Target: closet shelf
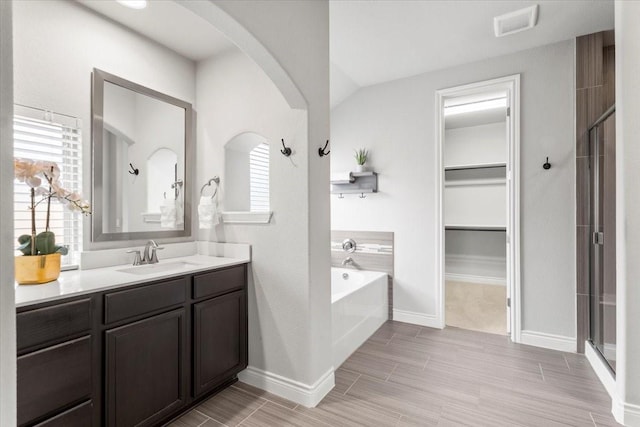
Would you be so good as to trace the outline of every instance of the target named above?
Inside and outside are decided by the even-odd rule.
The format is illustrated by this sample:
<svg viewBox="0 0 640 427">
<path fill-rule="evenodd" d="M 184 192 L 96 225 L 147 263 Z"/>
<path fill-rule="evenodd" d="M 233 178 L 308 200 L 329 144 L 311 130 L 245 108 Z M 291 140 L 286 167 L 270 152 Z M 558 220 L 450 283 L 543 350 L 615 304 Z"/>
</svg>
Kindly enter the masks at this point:
<svg viewBox="0 0 640 427">
<path fill-rule="evenodd" d="M 445 230 L 462 230 L 485 231 L 506 231 L 506 226 L 494 225 L 480 225 L 458 224 L 445 224 Z"/>
<path fill-rule="evenodd" d="M 492 163 L 487 163 L 469 164 L 453 165 L 445 166 L 445 171 L 454 170 L 461 170 L 480 169 L 495 168 L 499 168 L 506 167 L 506 162 L 494 162 Z"/>
</svg>

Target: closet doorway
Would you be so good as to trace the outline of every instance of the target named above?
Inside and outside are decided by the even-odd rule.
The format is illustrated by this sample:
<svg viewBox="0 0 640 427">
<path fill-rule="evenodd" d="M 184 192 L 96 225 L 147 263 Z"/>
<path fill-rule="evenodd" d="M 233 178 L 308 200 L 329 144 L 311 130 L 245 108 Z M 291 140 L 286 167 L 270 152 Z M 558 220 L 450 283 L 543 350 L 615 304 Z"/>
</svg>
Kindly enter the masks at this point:
<svg viewBox="0 0 640 427">
<path fill-rule="evenodd" d="M 519 231 L 518 175 L 519 117 L 519 75 L 436 91 L 436 113 L 438 161 L 437 185 L 438 249 L 439 318 L 441 326 L 451 326 L 508 336 L 518 343 L 520 334 Z"/>
</svg>

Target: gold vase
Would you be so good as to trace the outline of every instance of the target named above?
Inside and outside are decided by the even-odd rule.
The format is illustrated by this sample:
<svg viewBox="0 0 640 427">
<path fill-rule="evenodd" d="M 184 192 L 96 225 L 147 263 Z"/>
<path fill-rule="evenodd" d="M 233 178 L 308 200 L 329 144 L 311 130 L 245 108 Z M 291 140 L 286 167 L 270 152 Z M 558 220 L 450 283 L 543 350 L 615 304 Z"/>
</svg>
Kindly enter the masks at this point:
<svg viewBox="0 0 640 427">
<path fill-rule="evenodd" d="M 61 266 L 61 253 L 53 253 L 55 254 L 28 256 L 24 255 L 15 257 L 15 279 L 20 284 L 41 284 L 53 281 L 59 277 Z"/>
</svg>

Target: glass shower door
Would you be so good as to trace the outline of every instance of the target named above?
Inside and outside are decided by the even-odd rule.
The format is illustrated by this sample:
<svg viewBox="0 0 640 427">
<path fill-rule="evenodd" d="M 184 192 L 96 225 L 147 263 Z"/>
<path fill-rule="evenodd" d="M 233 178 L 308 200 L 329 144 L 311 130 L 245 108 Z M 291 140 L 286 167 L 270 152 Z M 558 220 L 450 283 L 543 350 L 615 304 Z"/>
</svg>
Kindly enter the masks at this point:
<svg viewBox="0 0 640 427">
<path fill-rule="evenodd" d="M 615 231 L 615 113 L 591 130 L 590 135 L 590 157 L 589 161 L 590 173 L 590 230 L 591 234 L 590 255 L 590 340 L 615 373 L 616 331 L 616 314 Z"/>
</svg>

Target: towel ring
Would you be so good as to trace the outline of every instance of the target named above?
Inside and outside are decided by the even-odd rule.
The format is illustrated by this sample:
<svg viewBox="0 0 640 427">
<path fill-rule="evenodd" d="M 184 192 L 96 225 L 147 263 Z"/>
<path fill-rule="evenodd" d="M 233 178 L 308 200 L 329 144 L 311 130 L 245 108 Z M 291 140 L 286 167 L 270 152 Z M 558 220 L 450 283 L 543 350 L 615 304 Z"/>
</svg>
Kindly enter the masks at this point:
<svg viewBox="0 0 640 427">
<path fill-rule="evenodd" d="M 211 198 L 212 200 L 216 195 L 218 190 L 218 186 L 221 179 L 217 176 L 215 176 L 212 178 L 206 183 L 201 187 L 200 194 L 202 197 L 204 191 L 207 187 L 212 186 L 212 182 L 216 184 L 215 190 Z"/>
</svg>

